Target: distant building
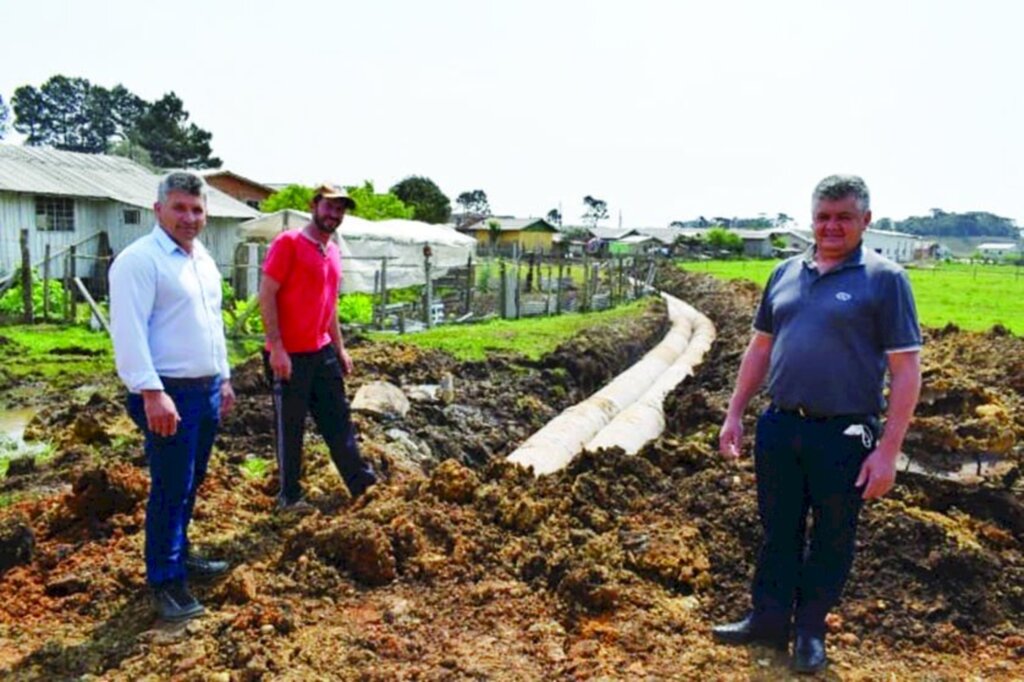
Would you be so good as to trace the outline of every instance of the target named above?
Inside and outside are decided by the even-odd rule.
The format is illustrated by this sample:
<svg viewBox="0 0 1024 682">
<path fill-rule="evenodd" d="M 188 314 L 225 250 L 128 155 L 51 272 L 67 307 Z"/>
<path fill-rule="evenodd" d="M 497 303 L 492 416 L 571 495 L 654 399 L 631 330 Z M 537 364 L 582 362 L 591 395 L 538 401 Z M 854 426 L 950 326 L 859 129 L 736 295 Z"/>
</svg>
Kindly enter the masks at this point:
<svg viewBox="0 0 1024 682">
<path fill-rule="evenodd" d="M 999 261 L 1010 259 L 1015 257 L 1021 252 L 1019 247 L 1016 243 L 1000 242 L 988 242 L 977 245 L 977 252 L 984 258 Z"/>
<path fill-rule="evenodd" d="M 274 187 L 254 181 L 228 170 L 219 169 L 202 172 L 208 184 L 254 209 L 259 209 L 260 203 L 277 191 Z"/>
<path fill-rule="evenodd" d="M 864 233 L 863 238 L 864 247 L 872 250 L 898 263 L 910 262 L 923 257 L 928 251 L 926 243 L 919 236 L 905 233 L 868 228 Z"/>
<path fill-rule="evenodd" d="M 96 257 L 118 252 L 138 237 L 149 232 L 156 223 L 153 208 L 161 176 L 126 158 L 55 150 L 46 148 L 0 144 L 0 281 L 12 274 L 21 262 L 19 236 L 22 229 L 28 230 L 30 256 L 33 263 L 41 263 L 48 245 L 53 256 L 75 244 L 77 250 L 75 272 L 85 280 L 98 275 Z M 239 223 L 256 216 L 258 212 L 211 186 L 208 201 L 208 224 L 201 238 L 225 274 L 230 271 Z M 65 257 L 53 257 L 50 269 L 51 276 L 63 277 Z"/>
<path fill-rule="evenodd" d="M 541 218 L 520 218 L 492 216 L 477 220 L 457 228 L 460 232 L 473 236 L 477 241 L 480 250 L 491 248 L 503 252 L 511 250 L 517 244 L 521 253 L 536 252 L 548 254 L 554 250 L 554 236 L 559 233 L 557 228 Z"/>
</svg>

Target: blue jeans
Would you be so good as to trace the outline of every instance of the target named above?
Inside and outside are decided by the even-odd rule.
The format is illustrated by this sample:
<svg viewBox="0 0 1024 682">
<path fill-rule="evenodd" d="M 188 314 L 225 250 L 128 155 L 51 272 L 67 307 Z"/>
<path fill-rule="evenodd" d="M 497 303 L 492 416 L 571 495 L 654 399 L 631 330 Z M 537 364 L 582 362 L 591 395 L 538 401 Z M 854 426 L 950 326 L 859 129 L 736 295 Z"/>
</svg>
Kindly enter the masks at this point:
<svg viewBox="0 0 1024 682">
<path fill-rule="evenodd" d="M 197 491 L 205 477 L 212 447 L 219 421 L 221 381 L 219 377 L 200 383 L 190 384 L 186 381 L 165 380 L 165 392 L 172 398 L 181 419 L 175 434 L 169 437 L 160 436 L 148 430 L 142 395 L 130 393 L 127 398 L 128 413 L 145 435 L 145 451 L 150 471 L 151 484 L 146 513 L 145 561 L 148 583 L 153 586 L 184 579 L 186 575 L 184 562 L 188 552 L 187 532 L 194 508 Z"/>
<path fill-rule="evenodd" d="M 753 616 L 763 627 L 781 630 L 794 626 L 800 633 L 824 635 L 826 615 L 837 603 L 853 563 L 857 522 L 863 503 L 862 490 L 854 486 L 864 460 L 877 444 L 880 424 L 875 416 L 807 418 L 772 407 L 765 411 L 758 420 L 755 447 L 755 462 L 759 513 L 764 533 L 752 586 Z M 808 530 L 808 511 L 813 522 Z"/>
</svg>

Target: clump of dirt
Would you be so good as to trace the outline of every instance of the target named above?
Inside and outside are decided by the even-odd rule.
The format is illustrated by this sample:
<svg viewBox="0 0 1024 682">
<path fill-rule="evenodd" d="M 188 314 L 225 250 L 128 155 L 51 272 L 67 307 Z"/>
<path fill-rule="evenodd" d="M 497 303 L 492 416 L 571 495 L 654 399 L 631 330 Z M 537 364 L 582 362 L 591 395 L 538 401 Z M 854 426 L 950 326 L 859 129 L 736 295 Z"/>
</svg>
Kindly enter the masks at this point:
<svg viewBox="0 0 1024 682">
<path fill-rule="evenodd" d="M 35 539 L 28 519 L 22 515 L 13 515 L 0 520 L 0 575 L 13 566 L 29 563 L 32 559 L 35 543 Z"/>
</svg>

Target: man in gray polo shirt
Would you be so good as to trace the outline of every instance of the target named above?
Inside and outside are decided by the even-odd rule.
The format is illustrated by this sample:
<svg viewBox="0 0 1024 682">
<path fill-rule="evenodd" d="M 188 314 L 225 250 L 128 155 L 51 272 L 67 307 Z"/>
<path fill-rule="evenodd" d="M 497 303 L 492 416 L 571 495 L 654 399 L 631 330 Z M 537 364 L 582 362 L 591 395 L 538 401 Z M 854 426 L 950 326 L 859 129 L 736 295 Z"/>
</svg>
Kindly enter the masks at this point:
<svg viewBox="0 0 1024 682">
<path fill-rule="evenodd" d="M 754 333 L 743 358 L 720 436 L 720 452 L 728 459 L 738 458 L 742 444 L 742 413 L 767 376 L 771 405 L 758 419 L 755 440 L 755 466 L 759 512 L 764 534 L 751 587 L 753 608 L 742 621 L 713 627 L 713 638 L 725 644 L 763 643 L 785 650 L 794 631 L 793 666 L 799 672 L 816 672 L 827 665 L 824 642 L 826 613 L 837 604 L 853 560 L 857 520 L 864 500 L 884 496 L 894 484 L 896 460 L 919 396 L 921 336 L 909 280 L 901 267 L 862 246 L 862 235 L 871 220 L 869 192 L 861 177 L 832 175 L 819 183 L 811 197 L 815 245 L 805 254 L 783 262 L 771 273 L 754 321 Z M 882 395 L 886 369 L 890 374 L 888 405 Z M 879 416 L 885 411 L 885 431 L 880 428 Z M 808 533 L 808 511 L 814 521 Z"/>
</svg>

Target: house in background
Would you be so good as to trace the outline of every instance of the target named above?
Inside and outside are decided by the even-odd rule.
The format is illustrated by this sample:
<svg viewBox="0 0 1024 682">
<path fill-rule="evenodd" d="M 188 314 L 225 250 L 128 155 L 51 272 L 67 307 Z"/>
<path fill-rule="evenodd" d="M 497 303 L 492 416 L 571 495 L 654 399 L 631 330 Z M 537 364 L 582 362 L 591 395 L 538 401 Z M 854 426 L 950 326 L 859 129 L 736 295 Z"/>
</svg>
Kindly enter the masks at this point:
<svg viewBox="0 0 1024 682">
<path fill-rule="evenodd" d="M 899 232 L 873 229 L 869 227 L 863 234 L 863 243 L 864 247 L 872 250 L 898 263 L 910 262 L 921 256 L 923 241 L 920 236 Z"/>
<path fill-rule="evenodd" d="M 608 247 L 609 254 L 614 256 L 631 255 L 647 255 L 659 253 L 666 247 L 662 241 L 655 237 L 643 234 L 634 234 L 609 242 Z"/>
<path fill-rule="evenodd" d="M 490 216 L 459 227 L 458 231 L 473 236 L 478 242 L 478 253 L 492 248 L 503 253 L 511 251 L 516 244 L 520 253 L 538 252 L 544 254 L 552 253 L 554 246 L 553 238 L 559 230 L 542 218 L 520 218 L 497 216 Z"/>
<path fill-rule="evenodd" d="M 217 189 L 258 211 L 260 203 L 277 191 L 274 187 L 254 181 L 228 170 L 217 169 L 205 171 L 202 173 L 208 184 Z"/>
<path fill-rule="evenodd" d="M 977 252 L 982 258 L 1000 262 L 1012 259 L 1021 253 L 1017 244 L 1010 242 L 987 242 L 977 245 Z"/>
<path fill-rule="evenodd" d="M 118 252 L 138 237 L 150 231 L 155 223 L 153 208 L 161 176 L 124 157 L 87 154 L 34 147 L 0 144 L 0 281 L 12 274 L 21 264 L 20 230 L 27 229 L 30 255 L 33 264 L 42 263 L 47 245 L 53 255 L 76 245 L 75 273 L 85 280 L 105 273 L 98 271 L 99 257 Z M 240 222 L 259 215 L 254 209 L 211 187 L 208 199 L 208 222 L 201 239 L 226 276 L 230 271 Z M 65 257 L 51 259 L 50 274 L 55 277 L 64 277 Z"/>
</svg>

